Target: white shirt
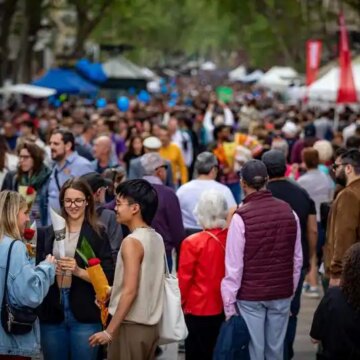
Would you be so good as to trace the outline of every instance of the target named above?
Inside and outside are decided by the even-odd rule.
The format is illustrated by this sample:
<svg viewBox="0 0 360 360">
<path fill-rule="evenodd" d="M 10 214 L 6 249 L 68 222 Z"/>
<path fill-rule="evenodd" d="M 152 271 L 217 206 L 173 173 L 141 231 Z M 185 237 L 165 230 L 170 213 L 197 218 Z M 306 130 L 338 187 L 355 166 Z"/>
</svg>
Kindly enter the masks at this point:
<svg viewBox="0 0 360 360">
<path fill-rule="evenodd" d="M 197 205 L 201 195 L 204 191 L 215 190 L 221 192 L 224 196 L 227 202 L 228 208 L 234 207 L 237 205 L 233 196 L 229 188 L 226 186 L 214 180 L 195 179 L 181 186 L 177 191 L 177 195 L 179 199 L 182 214 L 183 222 L 185 228 L 190 228 L 199 229 L 201 228 L 198 224 L 196 219 L 193 213 L 196 206 Z"/>
<path fill-rule="evenodd" d="M 185 131 L 177 130 L 173 136 L 172 137 L 172 141 L 179 146 L 182 152 L 186 166 L 190 167 L 193 161 L 193 145 L 189 134 Z"/>
</svg>

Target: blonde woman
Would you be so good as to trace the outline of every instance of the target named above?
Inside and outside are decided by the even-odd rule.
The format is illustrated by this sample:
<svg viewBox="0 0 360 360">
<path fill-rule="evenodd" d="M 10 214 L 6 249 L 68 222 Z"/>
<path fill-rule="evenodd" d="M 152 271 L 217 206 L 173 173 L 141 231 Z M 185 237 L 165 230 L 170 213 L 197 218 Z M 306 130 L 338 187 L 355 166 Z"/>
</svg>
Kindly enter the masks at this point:
<svg viewBox="0 0 360 360">
<path fill-rule="evenodd" d="M 26 247 L 22 241 L 16 241 L 12 248 L 7 287 L 9 300 L 13 306 L 20 307 L 24 307 L 37 308 L 42 302 L 54 280 L 55 274 L 55 258 L 49 254 L 44 261 L 34 268 L 31 264 L 27 255 Z M 25 199 L 18 193 L 11 191 L 1 191 L 0 196 L 0 296 L 0 301 L 2 301 L 4 292 L 4 281 L 7 258 L 10 245 L 14 240 L 21 240 L 26 224 L 29 220 L 28 208 Z M 19 360 L 30 359 L 40 353 L 40 332 L 38 320 L 36 321 L 31 332 L 23 335 L 12 335 L 5 332 L 2 326 L 0 326 L 0 359 L 15 359 Z"/>
</svg>

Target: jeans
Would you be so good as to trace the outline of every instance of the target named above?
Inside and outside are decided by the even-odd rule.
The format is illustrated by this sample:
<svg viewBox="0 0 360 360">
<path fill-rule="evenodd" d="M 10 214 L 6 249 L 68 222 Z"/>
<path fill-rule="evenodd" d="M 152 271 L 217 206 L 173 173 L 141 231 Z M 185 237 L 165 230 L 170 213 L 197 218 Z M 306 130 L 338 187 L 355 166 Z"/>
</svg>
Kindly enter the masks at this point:
<svg viewBox="0 0 360 360">
<path fill-rule="evenodd" d="M 290 315 L 284 345 L 284 360 L 289 360 L 293 358 L 294 354 L 293 345 L 295 340 L 297 324 L 297 317 L 299 313 L 301 304 L 301 299 L 302 289 L 306 273 L 304 270 L 302 270 L 300 276 L 299 282 L 294 296 L 291 303 L 290 310 Z"/>
<path fill-rule="evenodd" d="M 89 345 L 89 337 L 95 333 L 101 331 L 102 327 L 101 323 L 82 323 L 76 320 L 70 308 L 70 303 L 69 299 L 70 289 L 61 289 L 61 294 L 65 318 L 63 322 L 59 324 L 41 324 L 41 343 L 44 360 L 68 360 L 72 359 L 89 360 L 97 360 L 98 347 L 91 348 Z"/>
<path fill-rule="evenodd" d="M 251 360 L 282 360 L 283 356 L 284 341 L 286 333 L 289 317 L 291 298 L 287 298 L 285 299 L 266 301 L 251 301 L 239 300 L 237 303 L 240 313 L 244 319 L 248 328 L 250 335 L 249 351 Z"/>
</svg>

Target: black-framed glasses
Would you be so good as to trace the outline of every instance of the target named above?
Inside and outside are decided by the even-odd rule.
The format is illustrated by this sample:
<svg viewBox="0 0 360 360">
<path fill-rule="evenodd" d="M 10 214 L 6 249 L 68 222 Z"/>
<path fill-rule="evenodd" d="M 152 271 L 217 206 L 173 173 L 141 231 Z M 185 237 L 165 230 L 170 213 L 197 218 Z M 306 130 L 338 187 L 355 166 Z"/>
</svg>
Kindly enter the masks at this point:
<svg viewBox="0 0 360 360">
<path fill-rule="evenodd" d="M 63 201 L 64 207 L 68 208 L 72 206 L 73 204 L 77 207 L 82 207 L 84 204 L 86 200 L 87 199 L 82 198 L 78 198 L 74 199 L 65 198 Z"/>
</svg>

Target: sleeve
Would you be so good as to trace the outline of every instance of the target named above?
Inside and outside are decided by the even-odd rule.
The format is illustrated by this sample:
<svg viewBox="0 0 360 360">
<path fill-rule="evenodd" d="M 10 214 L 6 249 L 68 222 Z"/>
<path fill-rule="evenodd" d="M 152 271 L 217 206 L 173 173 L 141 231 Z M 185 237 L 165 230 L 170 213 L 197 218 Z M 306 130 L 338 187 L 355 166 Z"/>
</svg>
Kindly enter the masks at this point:
<svg viewBox="0 0 360 360">
<path fill-rule="evenodd" d="M 172 200 L 166 202 L 166 215 L 168 219 L 168 224 L 170 224 L 171 234 L 172 232 L 171 241 L 173 246 L 178 252 L 181 243 L 185 237 L 185 230 L 183 225 L 182 216 L 180 205 L 178 198 L 175 193 L 170 190 L 172 194 L 169 194 L 169 200 Z"/>
<path fill-rule="evenodd" d="M 16 190 L 13 187 L 13 182 L 14 172 L 7 172 L 4 179 L 2 184 L 1 191 L 6 190 Z"/>
<path fill-rule="evenodd" d="M 224 121 L 225 125 L 232 127 L 233 126 L 235 121 L 234 120 L 234 116 L 232 112 L 229 107 L 225 107 L 224 110 Z"/>
<path fill-rule="evenodd" d="M 179 286 L 181 294 L 181 301 L 184 309 L 188 300 L 188 295 L 191 288 L 193 276 L 194 274 L 198 256 L 196 247 L 192 246 L 192 242 L 188 238 L 183 241 L 181 246 L 181 250 L 180 254 L 178 274 Z"/>
<path fill-rule="evenodd" d="M 180 169 L 181 177 L 181 183 L 184 184 L 188 181 L 188 171 L 182 154 L 180 148 L 178 148 L 178 157 L 177 155 L 178 161 L 178 165 Z"/>
<path fill-rule="evenodd" d="M 241 286 L 241 283 L 244 265 L 243 256 L 244 256 L 245 240 L 245 227 L 242 218 L 238 215 L 232 217 L 227 237 L 225 260 L 225 276 L 221 284 L 221 291 L 224 307 L 225 315 L 229 317 L 236 314 L 236 310 L 235 306 L 237 294 Z"/>
<path fill-rule="evenodd" d="M 81 166 L 80 167 L 80 172 L 79 176 L 81 176 L 90 173 L 90 172 L 94 172 L 94 164 L 89 161 L 87 161 Z"/>
<path fill-rule="evenodd" d="M 114 273 L 115 269 L 114 262 L 112 256 L 111 248 L 110 243 L 108 237 L 105 233 L 102 233 L 100 238 L 102 242 L 102 245 L 97 255 L 101 261 L 101 265 L 111 287 L 112 283 L 113 285 Z"/>
<path fill-rule="evenodd" d="M 340 277 L 342 270 L 342 263 L 345 253 L 357 240 L 358 223 L 360 214 L 359 207 L 359 202 L 354 200 L 355 197 L 352 192 L 345 188 L 339 195 L 336 204 L 336 223 L 334 227 L 334 237 L 333 241 L 334 245 L 334 251 L 330 266 L 330 273 L 332 277 Z"/>
<path fill-rule="evenodd" d="M 294 292 L 294 294 L 296 290 L 299 282 L 301 271 L 303 263 L 303 256 L 301 240 L 301 229 L 299 219 L 296 213 L 293 211 L 294 216 L 295 216 L 297 227 L 297 232 L 295 245 L 294 252 L 294 270 L 293 274 Z"/>
<path fill-rule="evenodd" d="M 116 258 L 118 252 L 120 247 L 121 242 L 123 238 L 123 234 L 121 224 L 117 223 L 115 213 L 110 210 L 105 210 L 108 214 L 107 230 L 113 258 Z"/>
<path fill-rule="evenodd" d="M 207 133 L 211 136 L 211 133 L 212 135 L 214 129 L 214 125 L 212 123 L 212 119 L 213 113 L 211 110 L 207 110 L 204 116 L 204 118 L 203 125 Z"/>
<path fill-rule="evenodd" d="M 311 338 L 321 341 L 324 337 L 324 332 L 327 327 L 327 320 L 328 316 L 327 311 L 327 305 L 329 301 L 329 298 L 331 290 L 330 288 L 325 294 L 317 308 L 314 314 L 314 315 L 311 327 L 310 334 Z"/>
<path fill-rule="evenodd" d="M 34 268 L 31 264 L 28 258 L 25 244 L 18 240 L 13 246 L 13 249 L 11 255 L 11 264 L 9 274 L 8 283 L 9 299 L 12 304 L 21 307 L 25 307 L 36 308 L 42 303 L 49 290 L 50 286 L 54 283 L 55 275 L 55 265 L 49 263 L 44 261 L 42 262 Z"/>
<path fill-rule="evenodd" d="M 173 173 L 171 163 L 168 161 L 166 161 L 167 165 L 168 165 L 166 170 L 167 174 L 166 179 L 166 185 L 171 188 L 175 188 L 174 187 Z"/>
<path fill-rule="evenodd" d="M 315 202 L 311 199 L 309 195 L 308 194 L 309 203 L 310 201 L 310 206 L 309 215 L 316 215 L 316 207 Z"/>
</svg>

